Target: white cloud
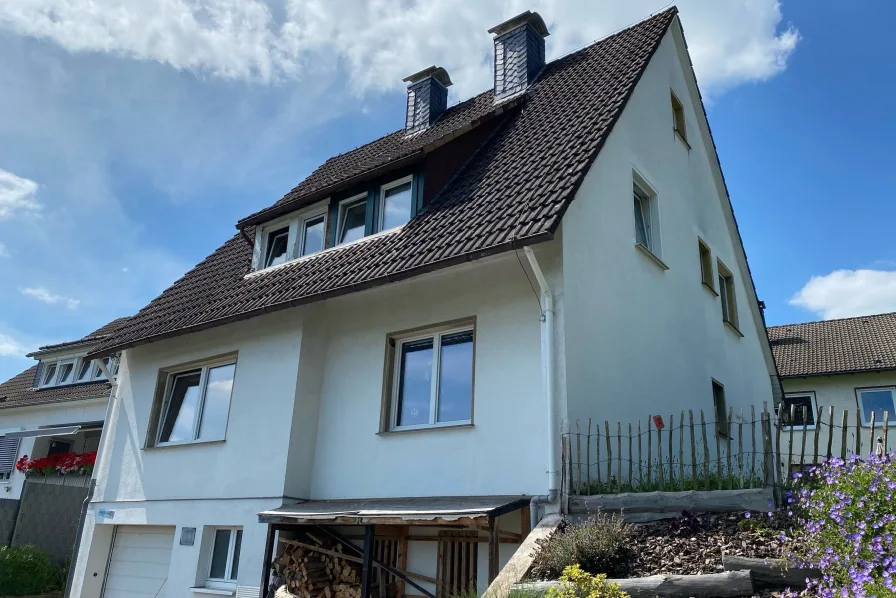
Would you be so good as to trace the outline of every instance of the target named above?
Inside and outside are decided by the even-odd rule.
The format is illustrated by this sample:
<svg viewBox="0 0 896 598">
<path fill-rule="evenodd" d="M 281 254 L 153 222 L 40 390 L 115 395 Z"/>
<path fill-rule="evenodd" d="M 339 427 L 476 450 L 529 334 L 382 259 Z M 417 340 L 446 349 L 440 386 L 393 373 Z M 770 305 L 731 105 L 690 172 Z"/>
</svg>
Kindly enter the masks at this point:
<svg viewBox="0 0 896 598">
<path fill-rule="evenodd" d="M 485 29 L 527 8 L 539 10 L 553 32 L 548 44 L 550 56 L 562 54 L 641 19 L 659 8 L 657 0 L 634 0 L 612 3 L 587 0 L 488 1 L 464 4 L 399 0 L 379 0 L 361 3 L 356 0 L 275 0 L 271 5 L 261 0 L 23 0 L 0 3 L 0 26 L 27 36 L 53 41 L 71 52 L 107 52 L 135 59 L 155 61 L 200 74 L 268 82 L 346 68 L 355 89 L 399 89 L 402 77 L 432 63 L 443 64 L 451 73 L 461 98 L 490 86 L 489 65 L 493 45 Z M 707 91 L 717 91 L 745 81 L 763 80 L 783 70 L 800 36 L 792 26 L 783 27 L 780 3 L 776 0 L 727 1 L 711 0 L 681 0 L 679 5 L 698 76 Z"/>
<path fill-rule="evenodd" d="M 7 334 L 0 333 L 0 357 L 22 357 L 28 353 L 28 351 L 25 346 L 18 342 L 11 336 Z"/>
<path fill-rule="evenodd" d="M 38 188 L 37 182 L 21 177 L 0 168 L 0 221 L 21 212 L 40 210 L 41 206 L 34 198 Z"/>
<path fill-rule="evenodd" d="M 3 258 L 10 257 L 10 253 L 6 246 L 4 244 L 0 243 L 0 258 Z"/>
<path fill-rule="evenodd" d="M 34 287 L 32 288 L 19 288 L 19 292 L 23 295 L 28 296 L 48 305 L 55 305 L 60 304 L 64 305 L 69 309 L 75 309 L 80 305 L 80 300 L 52 293 L 44 287 Z"/>
<path fill-rule="evenodd" d="M 838 270 L 826 275 L 812 277 L 804 287 L 788 302 L 792 305 L 812 311 L 824 319 L 830 319 L 883 313 L 896 311 L 896 271 L 861 269 L 859 270 Z"/>
</svg>

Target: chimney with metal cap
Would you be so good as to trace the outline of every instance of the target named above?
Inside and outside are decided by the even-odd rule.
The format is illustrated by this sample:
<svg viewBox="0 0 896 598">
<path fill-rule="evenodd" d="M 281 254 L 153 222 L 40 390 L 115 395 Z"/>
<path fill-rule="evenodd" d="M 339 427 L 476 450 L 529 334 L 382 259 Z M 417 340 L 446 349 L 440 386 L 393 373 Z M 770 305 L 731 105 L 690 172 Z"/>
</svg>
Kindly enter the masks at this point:
<svg viewBox="0 0 896 598">
<path fill-rule="evenodd" d="M 550 34 L 544 21 L 537 12 L 527 11 L 490 29 L 489 33 L 494 34 L 494 99 L 498 102 L 523 91 L 532 83 L 545 64 L 545 38 Z"/>
<path fill-rule="evenodd" d="M 447 108 L 447 87 L 453 84 L 444 68 L 434 65 L 407 77 L 403 81 L 409 83 L 408 88 L 406 124 L 406 133 L 411 134 L 425 129 L 432 125 Z"/>
</svg>

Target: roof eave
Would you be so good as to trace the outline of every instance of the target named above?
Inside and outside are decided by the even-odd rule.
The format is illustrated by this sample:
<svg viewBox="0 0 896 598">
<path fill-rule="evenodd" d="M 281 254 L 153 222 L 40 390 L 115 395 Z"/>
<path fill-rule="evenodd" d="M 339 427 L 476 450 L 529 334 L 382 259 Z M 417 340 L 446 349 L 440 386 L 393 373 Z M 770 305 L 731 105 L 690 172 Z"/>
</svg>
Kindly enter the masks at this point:
<svg viewBox="0 0 896 598">
<path fill-rule="evenodd" d="M 780 374 L 780 379 L 785 380 L 790 379 L 809 378 L 827 376 L 865 374 L 868 373 L 875 373 L 896 372 L 896 368 L 872 368 L 868 369 L 863 369 L 841 370 L 808 373 L 792 374 Z"/>
<path fill-rule="evenodd" d="M 326 292 L 307 296 L 241 313 L 166 332 L 101 349 L 88 354 L 87 358 L 98 359 L 138 346 L 197 332 L 224 325 L 253 318 L 262 315 L 371 289 L 388 284 L 402 281 L 429 273 L 518 249 L 552 240 L 554 236 L 553 231 L 545 231 L 534 235 L 513 239 L 485 250 L 462 254 L 454 257 L 420 266 L 360 283 L 346 286 Z"/>
</svg>

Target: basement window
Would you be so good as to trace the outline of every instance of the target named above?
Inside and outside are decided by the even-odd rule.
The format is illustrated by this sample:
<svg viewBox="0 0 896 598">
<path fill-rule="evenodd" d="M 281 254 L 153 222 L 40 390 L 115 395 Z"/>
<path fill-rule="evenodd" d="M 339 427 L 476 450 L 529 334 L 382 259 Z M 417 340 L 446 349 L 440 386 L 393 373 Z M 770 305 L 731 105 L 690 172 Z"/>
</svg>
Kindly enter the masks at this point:
<svg viewBox="0 0 896 598">
<path fill-rule="evenodd" d="M 385 401 L 383 432 L 472 424 L 475 331 L 473 323 L 442 326 L 412 333 L 394 335 L 389 339 L 388 364 L 391 374 Z"/>
<path fill-rule="evenodd" d="M 233 358 L 164 373 L 165 381 L 163 400 L 159 407 L 158 428 L 155 432 L 155 446 L 161 446 L 225 440 L 236 363 Z"/>
<path fill-rule="evenodd" d="M 211 589 L 234 590 L 238 577 L 242 535 L 242 529 L 234 527 L 215 527 L 213 536 L 206 587 Z"/>
</svg>

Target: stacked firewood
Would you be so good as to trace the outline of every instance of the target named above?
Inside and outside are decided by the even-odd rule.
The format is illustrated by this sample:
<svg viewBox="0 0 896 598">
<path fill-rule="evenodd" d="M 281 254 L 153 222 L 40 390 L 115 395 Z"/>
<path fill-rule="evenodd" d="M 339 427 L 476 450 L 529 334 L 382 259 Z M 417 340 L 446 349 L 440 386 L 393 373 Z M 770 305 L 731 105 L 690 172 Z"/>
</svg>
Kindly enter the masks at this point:
<svg viewBox="0 0 896 598">
<path fill-rule="evenodd" d="M 307 532 L 296 540 L 280 539 L 285 546 L 274 565 L 274 570 L 290 593 L 300 598 L 360 598 L 360 559 L 343 554 L 344 546 L 337 542 L 327 542 Z"/>
</svg>

